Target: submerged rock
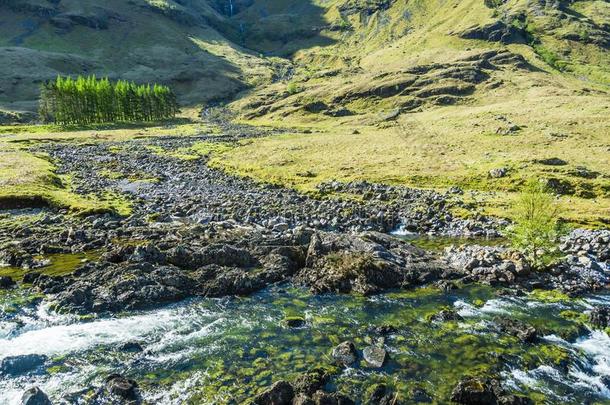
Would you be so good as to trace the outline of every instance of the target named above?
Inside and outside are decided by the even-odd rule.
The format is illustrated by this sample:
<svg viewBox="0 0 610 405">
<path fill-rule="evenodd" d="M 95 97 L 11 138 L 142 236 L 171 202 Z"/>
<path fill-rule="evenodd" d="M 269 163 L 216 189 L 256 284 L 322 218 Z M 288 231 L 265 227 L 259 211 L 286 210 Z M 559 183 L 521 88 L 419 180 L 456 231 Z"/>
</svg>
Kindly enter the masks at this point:
<svg viewBox="0 0 610 405">
<path fill-rule="evenodd" d="M 27 354 L 29 355 L 24 355 L 9 357 L 5 357 L 0 364 L 0 374 L 11 375 L 16 375 L 34 371 L 43 365 L 48 360 L 47 356 L 36 354 Z"/>
<path fill-rule="evenodd" d="M 258 395 L 252 400 L 252 404 L 257 405 L 291 405 L 294 397 L 294 390 L 291 384 L 285 381 L 278 381 L 265 391 Z"/>
<path fill-rule="evenodd" d="M 358 354 L 354 345 L 353 342 L 345 341 L 340 344 L 333 349 L 331 355 L 334 360 L 341 365 L 348 366 L 352 365 L 356 362 L 358 358 Z"/>
<path fill-rule="evenodd" d="M 363 351 L 363 357 L 366 362 L 373 367 L 378 368 L 382 368 L 385 362 L 387 354 L 386 350 L 380 347 L 376 346 L 367 346 Z"/>
<path fill-rule="evenodd" d="M 125 352 L 135 353 L 144 351 L 144 349 L 140 343 L 139 342 L 135 342 L 131 341 L 133 342 L 128 342 L 124 343 L 119 346 L 119 350 Z"/>
<path fill-rule="evenodd" d="M 392 405 L 397 404 L 397 394 L 391 390 L 384 384 L 378 384 L 373 386 L 370 393 L 366 399 L 365 404 L 374 405 Z"/>
<path fill-rule="evenodd" d="M 462 321 L 465 319 L 454 310 L 450 309 L 444 309 L 435 314 L 434 314 L 429 317 L 430 321 L 437 322 Z"/>
<path fill-rule="evenodd" d="M 127 400 L 134 401 L 139 398 L 138 387 L 137 383 L 134 380 L 128 379 L 118 374 L 113 374 L 106 378 L 106 388 L 110 394 L 116 395 L 122 398 Z"/>
<path fill-rule="evenodd" d="M 451 401 L 465 405 L 490 405 L 497 404 L 497 396 L 494 389 L 494 380 L 483 378 L 466 377 L 459 381 L 459 382 L 452 392 L 451 397 Z"/>
<path fill-rule="evenodd" d="M 304 318 L 300 317 L 288 317 L 284 319 L 284 321 L 285 325 L 290 328 L 300 328 L 306 325 L 306 322 Z"/>
<path fill-rule="evenodd" d="M 0 289 L 6 289 L 10 288 L 16 284 L 11 277 L 1 276 L 0 277 Z"/>
<path fill-rule="evenodd" d="M 32 387 L 26 391 L 23 395 L 21 399 L 21 405 L 52 405 L 52 403 L 47 396 L 40 388 L 36 387 Z"/>
<path fill-rule="evenodd" d="M 594 327 L 602 329 L 606 328 L 610 326 L 610 307 L 596 307 L 590 312 L 589 317 L 589 321 Z"/>
<path fill-rule="evenodd" d="M 516 337 L 520 340 L 525 343 L 530 343 L 535 342 L 538 338 L 538 333 L 536 329 L 530 325 L 518 320 L 506 318 L 496 318 L 495 321 L 500 330 L 504 333 L 507 333 Z"/>
<path fill-rule="evenodd" d="M 313 395 L 317 391 L 323 388 L 326 384 L 330 376 L 326 370 L 319 368 L 307 372 L 300 375 L 294 380 L 292 384 L 294 388 L 295 392 L 309 396 Z"/>
<path fill-rule="evenodd" d="M 316 405 L 353 405 L 356 403 L 348 397 L 342 394 L 338 393 L 329 393 L 319 390 L 312 396 L 313 400 Z"/>
</svg>

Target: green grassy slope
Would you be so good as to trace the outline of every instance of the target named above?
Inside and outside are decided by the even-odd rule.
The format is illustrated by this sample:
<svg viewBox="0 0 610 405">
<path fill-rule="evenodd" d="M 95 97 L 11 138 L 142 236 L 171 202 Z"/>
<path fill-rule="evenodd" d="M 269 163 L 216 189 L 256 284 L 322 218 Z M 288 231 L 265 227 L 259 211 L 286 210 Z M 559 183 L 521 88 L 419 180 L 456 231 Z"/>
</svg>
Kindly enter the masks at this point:
<svg viewBox="0 0 610 405">
<path fill-rule="evenodd" d="M 40 82 L 61 74 L 93 73 L 139 81 L 157 81 L 169 84 L 176 89 L 183 103 L 187 105 L 228 98 L 250 85 L 269 81 L 274 71 L 273 62 L 237 46 L 213 27 L 223 26 L 228 18 L 214 9 L 205 1 L 195 2 L 193 7 L 186 7 L 172 1 L 154 0 L 109 0 L 102 3 L 91 0 L 64 0 L 54 3 L 43 0 L 5 0 L 0 3 L 0 87 L 0 109 L 34 109 Z"/>
</svg>

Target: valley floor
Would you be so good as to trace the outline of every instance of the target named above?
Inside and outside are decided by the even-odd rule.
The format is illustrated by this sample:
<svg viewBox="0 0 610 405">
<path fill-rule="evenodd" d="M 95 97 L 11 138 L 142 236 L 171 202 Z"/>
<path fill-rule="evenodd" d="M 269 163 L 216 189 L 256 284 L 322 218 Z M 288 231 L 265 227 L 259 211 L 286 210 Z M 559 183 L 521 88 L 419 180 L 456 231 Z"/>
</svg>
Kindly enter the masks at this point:
<svg viewBox="0 0 610 405">
<path fill-rule="evenodd" d="M 404 403 L 461 401 L 469 404 L 481 395 L 503 403 L 556 402 L 610 401 L 607 358 L 609 321 L 607 287 L 610 282 L 610 231 L 576 229 L 561 243 L 562 260 L 549 272 L 533 272 L 520 255 L 506 248 L 500 236 L 506 220 L 480 214 L 479 201 L 487 193 L 410 188 L 382 173 L 395 170 L 385 158 L 393 147 L 382 140 L 396 128 L 361 129 L 361 134 L 340 135 L 337 128 L 295 136 L 304 129 L 197 123 L 163 127 L 95 129 L 55 134 L 5 133 L 0 139 L 3 157 L 1 170 L 0 266 L 0 402 L 18 403 L 22 393 L 35 383 L 56 402 L 119 403 L 125 399 L 149 403 L 271 403 L 270 396 L 280 395 L 289 400 L 345 403 L 401 399 Z M 340 141 L 347 136 L 370 149 L 370 137 L 381 145 L 377 155 L 348 159 Z M 285 158 L 286 163 L 251 169 L 267 153 Z M 577 217 L 591 225 L 603 223 L 602 213 L 592 221 Z M 351 161 L 350 176 L 336 175 Z M 395 162 L 399 170 L 405 161 L 398 156 Z"/>
</svg>

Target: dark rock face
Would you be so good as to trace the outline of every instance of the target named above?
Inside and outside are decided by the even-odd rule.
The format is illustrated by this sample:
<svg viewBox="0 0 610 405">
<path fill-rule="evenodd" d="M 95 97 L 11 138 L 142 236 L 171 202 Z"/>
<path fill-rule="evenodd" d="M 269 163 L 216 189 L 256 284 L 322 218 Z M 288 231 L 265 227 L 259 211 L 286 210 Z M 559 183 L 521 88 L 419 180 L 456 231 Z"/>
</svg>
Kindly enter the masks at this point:
<svg viewBox="0 0 610 405">
<path fill-rule="evenodd" d="M 117 396 L 126 400 L 133 401 L 138 400 L 139 396 L 137 383 L 134 381 L 117 374 L 113 374 L 106 378 L 106 388 L 109 393 Z"/>
<path fill-rule="evenodd" d="M 589 315 L 589 321 L 594 327 L 602 329 L 606 328 L 610 326 L 610 307 L 595 307 Z"/>
<path fill-rule="evenodd" d="M 21 399 L 21 405 L 52 405 L 52 404 L 48 397 L 39 387 L 34 387 L 27 390 L 23 395 Z"/>
<path fill-rule="evenodd" d="M 255 405 L 291 405 L 294 397 L 294 390 L 291 384 L 285 381 L 279 381 L 274 384 L 268 389 L 254 398 L 252 402 Z"/>
<path fill-rule="evenodd" d="M 468 39 L 476 39 L 502 43 L 506 44 L 511 43 L 525 43 L 524 32 L 513 26 L 497 20 L 496 22 L 481 26 L 472 27 L 458 34 L 461 38 Z"/>
<path fill-rule="evenodd" d="M 7 289 L 15 285 L 16 283 L 10 277 L 0 276 L 0 289 Z"/>
<path fill-rule="evenodd" d="M 47 357 L 43 355 L 33 354 L 25 355 L 9 357 L 4 358 L 0 364 L 0 374 L 13 375 L 17 375 L 36 371 L 47 361 Z"/>
<path fill-rule="evenodd" d="M 340 365 L 349 366 L 355 363 L 358 358 L 358 354 L 356 350 L 355 345 L 351 342 L 347 341 L 340 344 L 333 349 L 331 355 L 334 360 Z"/>
</svg>

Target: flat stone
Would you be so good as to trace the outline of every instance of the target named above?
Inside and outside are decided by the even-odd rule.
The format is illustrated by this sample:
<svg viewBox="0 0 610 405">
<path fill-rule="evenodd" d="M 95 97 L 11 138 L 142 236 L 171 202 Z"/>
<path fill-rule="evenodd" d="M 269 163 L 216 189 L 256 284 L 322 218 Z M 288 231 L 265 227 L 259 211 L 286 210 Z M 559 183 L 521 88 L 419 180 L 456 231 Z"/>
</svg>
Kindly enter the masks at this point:
<svg viewBox="0 0 610 405">
<path fill-rule="evenodd" d="M 376 346 L 367 346 L 363 351 L 363 356 L 366 362 L 372 366 L 376 368 L 382 367 L 385 362 L 387 354 L 386 350 L 380 347 Z"/>
</svg>

